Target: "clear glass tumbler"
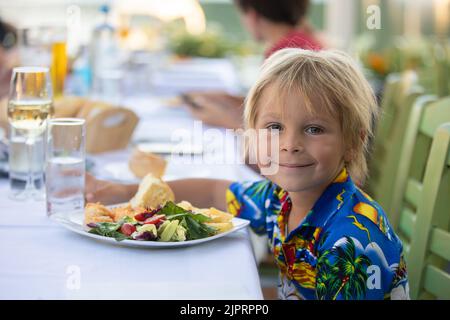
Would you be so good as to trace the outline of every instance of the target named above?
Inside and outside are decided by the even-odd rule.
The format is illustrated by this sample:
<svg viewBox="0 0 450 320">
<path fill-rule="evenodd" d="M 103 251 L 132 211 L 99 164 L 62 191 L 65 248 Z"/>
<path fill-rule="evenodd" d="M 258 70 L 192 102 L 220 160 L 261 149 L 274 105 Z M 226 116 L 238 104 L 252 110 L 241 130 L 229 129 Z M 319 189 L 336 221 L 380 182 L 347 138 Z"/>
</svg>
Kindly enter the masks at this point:
<svg viewBox="0 0 450 320">
<path fill-rule="evenodd" d="M 46 187 L 47 215 L 63 215 L 84 209 L 85 168 L 85 120 L 76 118 L 56 118 L 48 121 L 46 161 L 45 179 Z"/>
</svg>

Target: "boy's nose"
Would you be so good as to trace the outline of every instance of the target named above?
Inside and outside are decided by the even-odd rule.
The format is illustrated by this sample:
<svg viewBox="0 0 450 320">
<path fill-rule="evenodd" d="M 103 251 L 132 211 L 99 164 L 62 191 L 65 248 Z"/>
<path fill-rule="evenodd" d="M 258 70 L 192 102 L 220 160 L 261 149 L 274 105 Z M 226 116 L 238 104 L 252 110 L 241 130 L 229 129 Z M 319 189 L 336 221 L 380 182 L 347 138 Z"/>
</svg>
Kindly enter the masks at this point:
<svg viewBox="0 0 450 320">
<path fill-rule="evenodd" d="M 298 147 L 282 147 L 281 150 L 282 151 L 295 153 L 296 152 L 300 152 L 300 149 L 302 148 Z"/>
<path fill-rule="evenodd" d="M 283 152 L 288 152 L 295 153 L 300 152 L 304 149 L 302 144 L 301 139 L 297 134 L 293 134 L 286 135 L 283 137 L 280 136 L 280 141 L 279 139 L 280 146 L 280 150 Z"/>
<path fill-rule="evenodd" d="M 281 151 L 288 152 L 296 153 L 297 152 L 301 152 L 303 149 L 302 145 L 297 141 L 296 142 L 292 141 L 293 142 L 288 142 L 280 144 L 280 147 Z"/>
</svg>

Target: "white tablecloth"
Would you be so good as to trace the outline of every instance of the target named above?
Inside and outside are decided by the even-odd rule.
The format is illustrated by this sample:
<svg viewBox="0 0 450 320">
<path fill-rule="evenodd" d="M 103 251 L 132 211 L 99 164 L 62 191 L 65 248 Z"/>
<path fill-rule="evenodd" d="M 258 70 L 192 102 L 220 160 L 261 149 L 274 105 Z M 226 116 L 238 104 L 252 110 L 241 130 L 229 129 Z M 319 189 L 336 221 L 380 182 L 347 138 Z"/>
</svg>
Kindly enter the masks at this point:
<svg viewBox="0 0 450 320">
<path fill-rule="evenodd" d="M 181 249 L 150 250 L 117 246 L 96 241 L 70 232 L 48 221 L 45 226 L 0 225 L 0 234 L 2 261 L 0 269 L 0 299 L 232 299 L 261 299 L 261 293 L 254 259 L 246 232 L 241 232 L 201 245 Z M 42 209 L 35 212 L 43 214 Z"/>
<path fill-rule="evenodd" d="M 185 248 L 152 250 L 126 247 L 104 243 L 67 231 L 45 216 L 45 202 L 17 202 L 8 199 L 8 181 L 0 180 L 0 253 L 2 258 L 0 265 L 0 299 L 189 299 L 262 299 L 257 268 L 248 230 L 242 230 L 229 236 L 199 245 Z M 194 121 L 184 109 L 163 106 L 160 99 L 148 97 L 128 98 L 124 103 L 139 115 L 141 119 L 133 139 L 169 140 L 174 130 L 182 128 L 191 129 Z M 243 165 L 170 164 L 167 171 L 173 179 L 194 176 L 223 178 L 235 180 L 258 179 L 256 175 Z M 130 149 L 92 157 L 96 165 L 94 170 L 104 175 L 127 175 L 113 171 L 125 167 Z M 109 165 L 111 170 L 102 170 Z"/>
</svg>

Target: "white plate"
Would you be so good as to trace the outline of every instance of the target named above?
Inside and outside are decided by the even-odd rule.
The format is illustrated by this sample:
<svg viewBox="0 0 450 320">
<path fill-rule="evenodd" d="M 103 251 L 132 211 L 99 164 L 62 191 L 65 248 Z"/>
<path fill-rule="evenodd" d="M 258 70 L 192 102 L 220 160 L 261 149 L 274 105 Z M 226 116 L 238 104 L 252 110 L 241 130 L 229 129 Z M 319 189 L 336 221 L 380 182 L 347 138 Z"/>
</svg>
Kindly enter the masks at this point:
<svg viewBox="0 0 450 320">
<path fill-rule="evenodd" d="M 60 224 L 67 229 L 82 235 L 99 240 L 122 246 L 156 248 L 170 248 L 190 246 L 195 245 L 214 240 L 235 232 L 248 226 L 250 222 L 247 220 L 236 218 L 232 218 L 233 228 L 227 231 L 210 237 L 194 240 L 175 242 L 147 241 L 128 240 L 118 241 L 113 238 L 94 234 L 87 232 L 88 228 L 83 225 L 84 216 L 84 212 L 75 212 L 65 215 L 53 215 L 51 219 Z M 113 207 L 125 205 L 126 204 L 119 204 L 108 207 Z"/>
</svg>

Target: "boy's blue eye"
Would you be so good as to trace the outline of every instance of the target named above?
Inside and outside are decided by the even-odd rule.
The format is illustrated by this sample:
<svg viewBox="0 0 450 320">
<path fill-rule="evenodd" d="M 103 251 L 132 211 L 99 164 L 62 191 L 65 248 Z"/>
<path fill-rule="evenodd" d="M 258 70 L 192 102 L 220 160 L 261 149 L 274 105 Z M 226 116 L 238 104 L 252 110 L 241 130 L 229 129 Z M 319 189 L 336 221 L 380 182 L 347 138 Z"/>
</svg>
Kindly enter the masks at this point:
<svg viewBox="0 0 450 320">
<path fill-rule="evenodd" d="M 323 129 L 319 127 L 315 126 L 311 126 L 305 129 L 305 131 L 306 133 L 310 134 L 315 135 L 323 133 Z"/>
<path fill-rule="evenodd" d="M 271 124 L 266 127 L 267 129 L 272 130 L 281 130 L 281 125 L 279 124 L 273 123 L 275 124 Z"/>
</svg>

